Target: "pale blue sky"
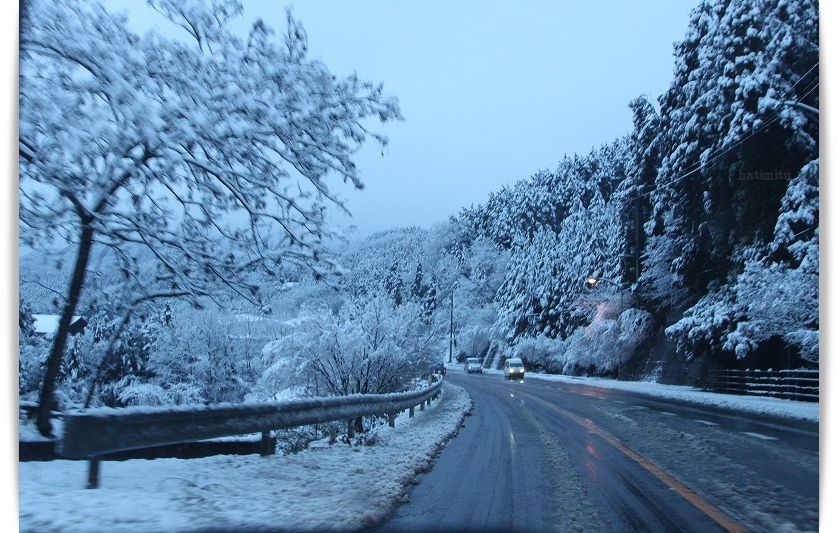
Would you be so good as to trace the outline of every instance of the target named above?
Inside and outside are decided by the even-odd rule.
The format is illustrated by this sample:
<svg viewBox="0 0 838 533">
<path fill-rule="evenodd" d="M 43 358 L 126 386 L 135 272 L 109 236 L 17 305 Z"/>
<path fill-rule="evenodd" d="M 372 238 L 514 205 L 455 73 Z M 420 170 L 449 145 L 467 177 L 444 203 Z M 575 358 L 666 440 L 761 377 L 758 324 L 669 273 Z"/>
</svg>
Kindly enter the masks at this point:
<svg viewBox="0 0 838 533">
<path fill-rule="evenodd" d="M 290 4 L 308 33 L 311 54 L 339 74 L 358 73 L 361 78 L 384 83 L 386 92 L 398 96 L 405 121 L 377 128 L 391 139 L 383 158 L 376 144 L 367 145 L 356 157 L 367 188 L 360 192 L 337 186 L 354 218 L 337 217 L 340 225 L 356 224 L 361 235 L 389 227 L 410 225 L 431 226 L 470 204 L 484 201 L 490 192 L 544 168 L 554 168 L 564 154 L 587 151 L 631 130 L 631 116 L 627 103 L 638 94 L 659 95 L 671 80 L 673 43 L 685 35 L 689 12 L 698 0 L 520 1 L 316 1 L 244 0 L 245 14 L 240 24 L 243 32 L 258 16 L 279 31 L 285 26 L 285 7 Z M 135 0 L 107 0 L 107 5 L 128 11 L 139 27 L 153 25 L 157 19 Z"/>
</svg>

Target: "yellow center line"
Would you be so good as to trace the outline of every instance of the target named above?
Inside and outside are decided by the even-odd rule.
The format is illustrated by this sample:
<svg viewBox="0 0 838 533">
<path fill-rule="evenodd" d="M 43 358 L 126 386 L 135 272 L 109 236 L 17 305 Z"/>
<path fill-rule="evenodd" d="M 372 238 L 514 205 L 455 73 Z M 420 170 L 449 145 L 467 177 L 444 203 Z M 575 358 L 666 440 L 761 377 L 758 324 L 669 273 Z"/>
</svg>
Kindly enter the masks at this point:
<svg viewBox="0 0 838 533">
<path fill-rule="evenodd" d="M 585 419 L 540 398 L 526 394 L 532 399 L 568 418 L 585 428 L 590 433 L 596 434 L 661 481 L 670 488 L 674 490 L 694 506 L 708 516 L 728 532 L 734 533 L 747 532 L 746 528 L 732 520 L 720 510 L 708 502 L 693 491 L 675 479 L 660 467 L 625 445 L 616 438 L 600 428 L 589 419 Z"/>
</svg>

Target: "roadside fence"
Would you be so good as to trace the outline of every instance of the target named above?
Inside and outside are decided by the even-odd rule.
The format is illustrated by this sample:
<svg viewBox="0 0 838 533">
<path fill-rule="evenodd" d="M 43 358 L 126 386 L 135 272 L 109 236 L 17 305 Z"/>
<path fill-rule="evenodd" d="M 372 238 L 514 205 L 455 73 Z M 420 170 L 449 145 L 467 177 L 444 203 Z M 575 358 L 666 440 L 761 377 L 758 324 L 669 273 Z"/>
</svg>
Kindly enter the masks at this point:
<svg viewBox="0 0 838 533">
<path fill-rule="evenodd" d="M 819 371 L 806 369 L 786 370 L 737 370 L 728 369 L 724 370 L 710 370 L 706 390 L 734 394 L 763 396 L 805 401 L 819 402 Z"/>
</svg>

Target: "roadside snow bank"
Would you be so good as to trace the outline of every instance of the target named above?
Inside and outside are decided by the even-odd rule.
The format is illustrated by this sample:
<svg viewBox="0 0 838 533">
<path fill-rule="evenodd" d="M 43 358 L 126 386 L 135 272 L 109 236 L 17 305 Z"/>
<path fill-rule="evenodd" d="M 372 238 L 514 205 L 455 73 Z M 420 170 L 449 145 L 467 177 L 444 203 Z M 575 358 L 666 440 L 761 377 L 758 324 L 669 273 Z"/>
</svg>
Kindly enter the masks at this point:
<svg viewBox="0 0 838 533">
<path fill-rule="evenodd" d="M 819 422 L 819 402 L 803 402 L 776 398 L 753 396 L 744 396 L 709 392 L 695 387 L 663 384 L 653 382 L 635 381 L 620 381 L 606 378 L 573 376 L 527 372 L 526 378 L 619 390 L 659 398 L 670 399 L 696 405 L 746 413 L 815 422 Z M 493 369 L 483 369 L 484 373 L 502 375 L 504 371 Z"/>
<path fill-rule="evenodd" d="M 368 527 L 385 517 L 394 503 L 403 496 L 418 472 L 426 470 L 443 444 L 457 432 L 472 401 L 462 388 L 446 383 L 439 399 L 423 412 L 416 409 L 413 419 L 404 414 L 398 416 L 395 428 L 379 427 L 369 432 L 377 438 L 372 446 L 351 446 L 343 444 L 315 447 L 290 456 L 219 456 L 190 460 L 173 459 L 137 460 L 101 463 L 101 488 L 94 490 L 84 489 L 87 463 L 80 461 L 20 462 L 20 530 L 25 531 L 170 531 L 207 529 L 236 529 L 341 530 Z"/>
</svg>

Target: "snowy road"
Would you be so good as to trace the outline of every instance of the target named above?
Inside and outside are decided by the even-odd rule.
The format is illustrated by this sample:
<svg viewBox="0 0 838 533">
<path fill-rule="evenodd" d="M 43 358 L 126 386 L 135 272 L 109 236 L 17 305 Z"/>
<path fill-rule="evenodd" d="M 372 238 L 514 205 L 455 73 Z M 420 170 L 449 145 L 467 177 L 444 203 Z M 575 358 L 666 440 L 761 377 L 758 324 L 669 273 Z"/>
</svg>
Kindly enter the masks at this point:
<svg viewBox="0 0 838 533">
<path fill-rule="evenodd" d="M 446 446 L 432 469 L 380 530 L 386 531 L 433 530 L 531 531 L 536 530 L 633 531 L 818 530 L 818 426 L 814 423 L 779 423 L 748 415 L 738 416 L 614 390 L 536 380 L 511 383 L 496 375 L 467 375 L 451 370 L 447 378 L 467 389 L 476 407 L 457 437 Z"/>
</svg>

